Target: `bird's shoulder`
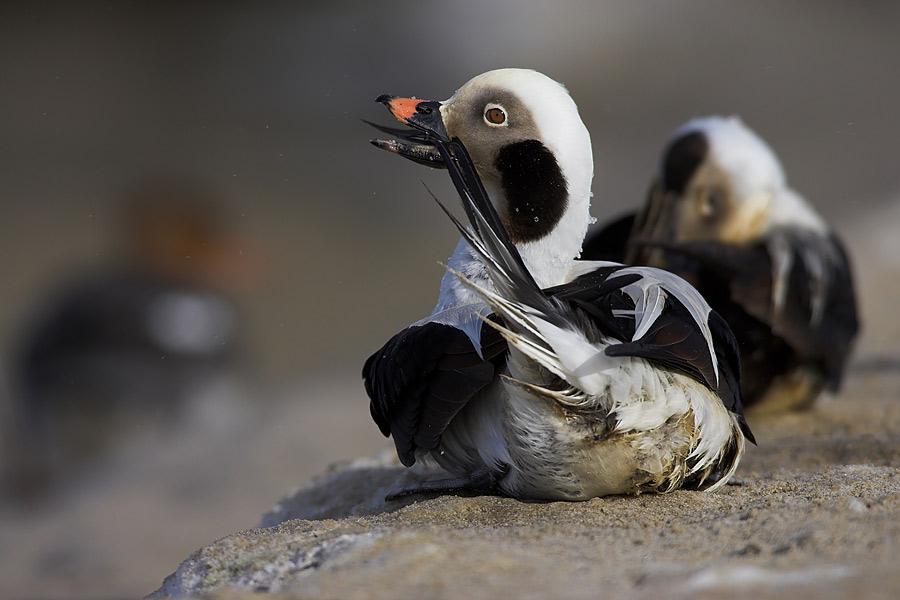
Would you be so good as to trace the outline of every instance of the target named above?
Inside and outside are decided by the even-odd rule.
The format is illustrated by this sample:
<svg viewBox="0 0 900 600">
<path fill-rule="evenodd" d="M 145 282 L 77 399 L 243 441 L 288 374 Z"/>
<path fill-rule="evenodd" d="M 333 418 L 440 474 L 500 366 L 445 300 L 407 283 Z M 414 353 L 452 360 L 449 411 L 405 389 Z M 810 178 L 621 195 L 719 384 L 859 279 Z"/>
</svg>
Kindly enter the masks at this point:
<svg viewBox="0 0 900 600">
<path fill-rule="evenodd" d="M 468 332 L 459 325 L 440 322 L 439 318 L 420 321 L 400 331 L 367 359 L 362 372 L 366 391 L 370 398 L 370 412 L 382 433 L 393 438 L 401 461 L 408 466 L 414 463 L 416 449 L 430 450 L 436 447 L 442 434 L 452 419 L 478 391 L 492 381 L 498 364 L 503 360 L 507 349 L 505 342 L 495 330 L 484 325 L 477 316 L 471 316 L 478 324 L 470 325 Z M 478 335 L 471 335 L 474 327 Z"/>
</svg>

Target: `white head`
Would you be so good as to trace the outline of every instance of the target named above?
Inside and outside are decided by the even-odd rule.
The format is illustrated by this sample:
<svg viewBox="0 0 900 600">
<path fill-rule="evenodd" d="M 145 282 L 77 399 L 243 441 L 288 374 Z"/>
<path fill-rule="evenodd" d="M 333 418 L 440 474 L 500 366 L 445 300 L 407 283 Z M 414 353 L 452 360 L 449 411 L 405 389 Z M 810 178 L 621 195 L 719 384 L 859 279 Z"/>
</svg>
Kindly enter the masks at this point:
<svg viewBox="0 0 900 600">
<path fill-rule="evenodd" d="M 579 253 L 589 222 L 590 190 L 593 168 L 590 136 L 581 119 L 576 105 L 563 85 L 536 71 L 524 69 L 499 69 L 474 77 L 440 107 L 448 135 L 459 138 L 466 146 L 483 181 L 523 258 L 539 285 L 548 286 L 562 283 L 572 261 Z"/>
<path fill-rule="evenodd" d="M 820 229 L 825 224 L 804 201 L 787 187 L 784 170 L 772 149 L 738 118 L 713 116 L 692 120 L 675 131 L 662 154 L 657 177 L 660 193 L 668 196 L 671 208 L 670 234 L 678 241 L 717 241 L 740 244 L 751 242 L 761 237 L 776 224 L 792 224 Z"/>
<path fill-rule="evenodd" d="M 589 222 L 590 189 L 593 167 L 590 136 L 580 117 L 575 103 L 561 84 L 536 71 L 524 69 L 498 69 L 475 77 L 462 86 L 451 98 L 439 104 L 440 116 L 448 136 L 459 138 L 466 147 L 490 197 L 537 283 L 543 287 L 562 283 L 581 247 Z M 400 120 L 411 124 L 425 113 L 430 120 L 437 103 L 384 96 L 380 98 Z M 429 165 L 427 147 L 380 140 L 376 144 Z"/>
</svg>

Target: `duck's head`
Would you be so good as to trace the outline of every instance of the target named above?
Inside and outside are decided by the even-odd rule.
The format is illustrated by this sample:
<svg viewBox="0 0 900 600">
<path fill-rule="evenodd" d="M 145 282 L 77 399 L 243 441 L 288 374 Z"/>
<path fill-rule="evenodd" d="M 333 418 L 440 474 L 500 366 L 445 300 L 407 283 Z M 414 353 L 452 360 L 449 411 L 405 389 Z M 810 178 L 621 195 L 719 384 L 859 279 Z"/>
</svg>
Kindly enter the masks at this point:
<svg viewBox="0 0 900 600">
<path fill-rule="evenodd" d="M 423 164 L 441 168 L 444 162 L 430 140 L 458 138 L 465 146 L 479 175 L 510 235 L 536 279 L 542 285 L 559 284 L 557 271 L 568 268 L 570 261 L 578 255 L 589 221 L 590 187 L 593 171 L 590 136 L 579 115 L 577 107 L 563 85 L 536 71 L 510 68 L 491 71 L 477 76 L 466 83 L 448 100 L 439 102 L 383 95 L 376 100 L 385 104 L 397 119 L 414 129 L 413 135 L 404 135 L 401 130 L 387 130 L 401 139 L 373 139 L 374 145 Z"/>
<path fill-rule="evenodd" d="M 700 242 L 713 241 L 731 244 L 745 244 L 761 239 L 774 225 L 791 223 L 819 228 L 820 221 L 813 211 L 787 187 L 784 171 L 777 157 L 768 144 L 736 117 L 711 116 L 692 120 L 675 131 L 663 150 L 648 206 L 654 207 L 657 222 L 649 224 L 652 231 L 644 231 L 652 237 L 677 242 Z"/>
</svg>

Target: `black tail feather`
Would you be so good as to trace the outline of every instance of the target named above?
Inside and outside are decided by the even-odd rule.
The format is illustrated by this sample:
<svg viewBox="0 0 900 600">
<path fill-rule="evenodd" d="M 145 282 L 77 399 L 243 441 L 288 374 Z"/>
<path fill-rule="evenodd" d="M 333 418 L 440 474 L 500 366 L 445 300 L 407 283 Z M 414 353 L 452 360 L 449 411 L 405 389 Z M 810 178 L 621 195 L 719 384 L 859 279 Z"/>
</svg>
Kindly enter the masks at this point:
<svg viewBox="0 0 900 600">
<path fill-rule="evenodd" d="M 549 300 L 542 292 L 525 265 L 517 249 L 492 203 L 474 167 L 472 160 L 459 138 L 454 138 L 450 143 L 442 140 L 433 141 L 439 150 L 458 193 L 464 210 L 473 230 L 468 230 L 438 201 L 442 209 L 450 216 L 454 223 L 473 248 L 491 268 L 490 273 L 495 285 L 505 296 L 518 299 L 536 308 L 548 308 Z"/>
<path fill-rule="evenodd" d="M 434 140 L 424 133 L 418 130 L 406 128 L 389 127 L 372 122 L 365 119 L 360 119 L 366 124 L 394 138 L 406 141 L 420 143 L 430 143 Z"/>
</svg>

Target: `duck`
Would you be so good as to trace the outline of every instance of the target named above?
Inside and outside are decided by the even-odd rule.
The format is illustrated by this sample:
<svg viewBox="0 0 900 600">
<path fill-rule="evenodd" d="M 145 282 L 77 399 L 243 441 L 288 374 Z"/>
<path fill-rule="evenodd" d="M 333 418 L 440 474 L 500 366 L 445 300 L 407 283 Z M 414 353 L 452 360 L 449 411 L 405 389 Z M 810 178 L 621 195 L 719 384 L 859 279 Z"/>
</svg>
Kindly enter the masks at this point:
<svg viewBox="0 0 900 600">
<path fill-rule="evenodd" d="M 738 340 L 742 366 L 741 392 L 744 406 L 758 413 L 776 413 L 809 408 L 824 391 L 838 392 L 859 326 L 856 297 L 849 255 L 841 239 L 808 201 L 788 185 L 785 171 L 773 149 L 738 117 L 711 116 L 693 119 L 676 129 L 664 146 L 644 204 L 639 210 L 589 231 L 582 258 L 624 261 L 629 264 L 654 266 L 675 272 L 693 284 L 731 326 Z"/>
<path fill-rule="evenodd" d="M 665 493 L 681 488 L 715 490 L 726 483 L 737 468 L 747 440 L 755 442 L 742 412 L 738 352 L 728 324 L 680 277 L 658 269 L 578 259 L 589 223 L 593 161 L 589 134 L 566 87 L 545 75 L 529 69 L 498 69 L 474 77 L 443 102 L 383 95 L 377 98 L 405 128 L 376 126 L 391 137 L 373 140 L 373 144 L 417 163 L 448 170 L 469 224 L 465 225 L 437 200 L 462 236 L 446 267 L 434 312 L 400 330 L 364 363 L 363 377 L 373 419 L 383 434 L 392 437 L 401 463 L 408 467 L 420 461 L 442 467 L 450 477 L 415 484 L 395 494 L 468 490 L 528 500 L 582 500 L 616 494 Z"/>
</svg>

